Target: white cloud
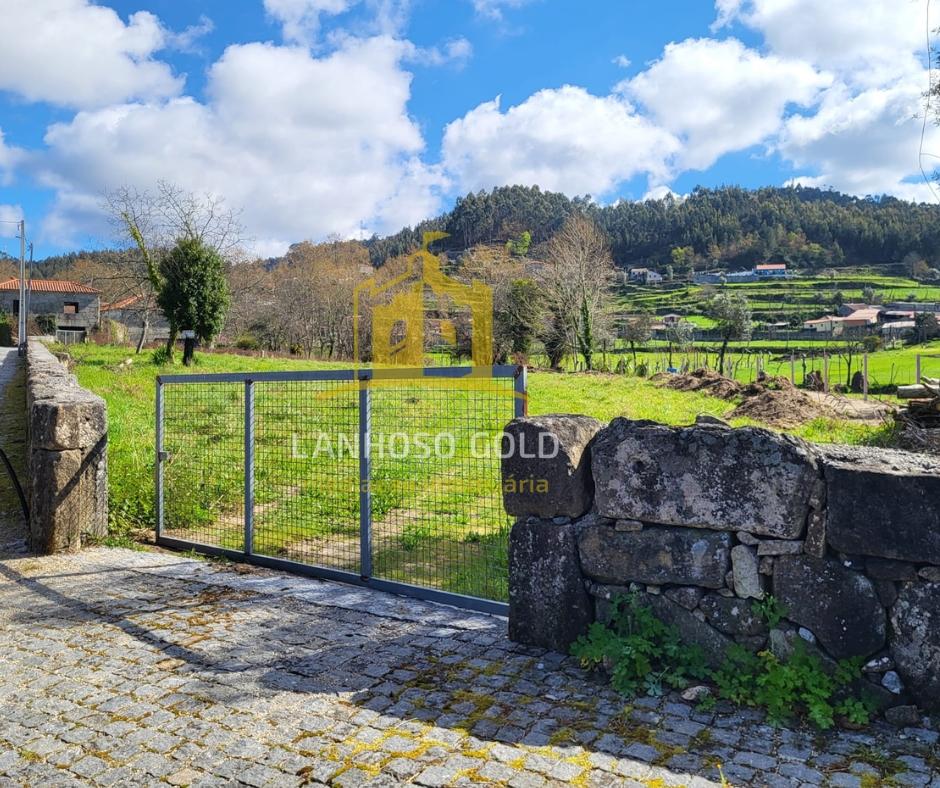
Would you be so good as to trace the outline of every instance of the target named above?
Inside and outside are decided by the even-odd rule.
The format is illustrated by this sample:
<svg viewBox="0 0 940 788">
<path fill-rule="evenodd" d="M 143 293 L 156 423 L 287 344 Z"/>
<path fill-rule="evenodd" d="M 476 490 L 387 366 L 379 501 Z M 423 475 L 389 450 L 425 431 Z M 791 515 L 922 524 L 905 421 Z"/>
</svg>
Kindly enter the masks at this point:
<svg viewBox="0 0 940 788">
<path fill-rule="evenodd" d="M 761 33 L 768 47 L 779 56 L 798 58 L 822 68 L 837 71 L 847 82 L 871 86 L 897 76 L 919 71 L 926 53 L 927 30 L 936 30 L 939 16 L 934 14 L 929 25 L 926 17 L 927 5 L 925 0 L 790 0 L 718 0 L 719 25 L 736 19 Z"/>
<path fill-rule="evenodd" d="M 339 15 L 357 4 L 358 0 L 264 0 L 264 8 L 268 14 L 282 25 L 284 40 L 310 45 L 319 31 L 321 15 Z"/>
<path fill-rule="evenodd" d="M 473 5 L 476 13 L 482 17 L 497 21 L 502 21 L 505 9 L 518 8 L 532 1 L 533 0 L 472 0 Z"/>
<path fill-rule="evenodd" d="M 666 159 L 678 151 L 678 143 L 673 136 L 637 114 L 628 103 L 615 96 L 597 97 L 578 87 L 567 86 L 556 90 L 543 90 L 502 112 L 499 99 L 482 104 L 446 127 L 443 142 L 443 159 L 446 170 L 456 176 L 463 190 L 506 184 L 536 184 L 546 189 L 562 191 L 571 195 L 589 193 L 598 196 L 608 193 L 623 181 L 639 174 L 664 174 Z"/>
<path fill-rule="evenodd" d="M 212 33 L 215 28 L 214 22 L 203 14 L 196 24 L 189 26 L 179 33 L 168 33 L 165 44 L 169 48 L 188 53 L 194 53 L 200 51 L 197 42 L 202 38 Z"/>
<path fill-rule="evenodd" d="M 428 66 L 440 66 L 449 64 L 461 69 L 469 61 L 473 53 L 472 44 L 465 38 L 461 37 L 444 42 L 443 46 L 423 47 L 410 46 L 406 59 L 413 62 Z"/>
<path fill-rule="evenodd" d="M 759 54 L 736 40 L 688 39 L 667 45 L 661 58 L 637 76 L 620 84 L 616 89 L 640 102 L 660 125 L 683 140 L 683 149 L 674 162 L 677 169 L 706 169 L 725 153 L 742 150 L 765 141 L 781 129 L 785 112 L 789 104 L 810 104 L 831 79 L 804 62 Z"/>
<path fill-rule="evenodd" d="M 21 221 L 23 217 L 23 211 L 20 205 L 16 205 L 0 204 L 0 237 L 5 238 L 12 238 L 18 236 L 18 229 L 15 223 Z"/>
<path fill-rule="evenodd" d="M 4 0 L 0 23 L 0 90 L 13 92 L 30 101 L 43 101 L 68 107 L 85 108 L 101 107 L 130 99 L 156 99 L 178 94 L 182 87 L 182 80 L 174 76 L 169 66 L 151 57 L 165 45 L 167 34 L 155 15 L 142 11 L 131 15 L 126 23 L 110 8 L 91 4 L 86 0 Z"/>
<path fill-rule="evenodd" d="M 659 185 L 651 188 L 643 195 L 641 201 L 650 201 L 661 200 L 670 197 L 678 201 L 684 200 L 685 196 L 678 194 L 666 185 Z"/>
<path fill-rule="evenodd" d="M 438 171 L 421 163 L 422 135 L 407 113 L 411 76 L 399 66 L 409 45 L 384 36 L 364 40 L 350 39 L 330 55 L 316 59 L 306 48 L 255 44 L 231 46 L 209 71 L 206 104 L 186 96 L 159 103 L 134 103 L 79 113 L 72 121 L 51 126 L 46 135 L 48 149 L 41 166 L 42 181 L 57 191 L 57 199 L 43 229 L 64 244 L 89 227 L 102 227 L 100 208 L 101 192 L 126 184 L 149 189 L 161 177 L 189 190 L 222 194 L 232 206 L 243 208 L 243 218 L 260 251 L 277 251 L 299 238 L 324 236 L 334 232 L 353 237 L 364 220 L 368 231 L 391 232 L 434 213 L 443 179 Z"/>
<path fill-rule="evenodd" d="M 908 84 L 901 83 L 890 87 L 873 89 L 854 95 L 842 84 L 827 92 L 817 114 L 790 118 L 778 146 L 779 152 L 797 166 L 819 174 L 796 177 L 793 182 L 822 187 L 831 187 L 857 195 L 890 193 L 900 197 L 918 200 L 937 200 L 933 192 L 920 176 L 918 161 L 922 119 L 917 117 L 921 101 L 921 94 L 916 83 Z M 928 123 L 925 141 L 925 151 L 940 155 L 940 129 Z M 924 164 L 929 173 L 936 166 L 937 160 L 926 158 Z"/>
<path fill-rule="evenodd" d="M 5 143 L 3 130 L 0 128 L 0 185 L 8 184 L 11 180 L 14 168 L 24 159 L 24 152 L 20 149 L 9 146 Z"/>
<path fill-rule="evenodd" d="M 612 63 L 622 68 L 627 68 L 631 65 L 632 61 L 622 53 L 612 59 Z"/>
</svg>

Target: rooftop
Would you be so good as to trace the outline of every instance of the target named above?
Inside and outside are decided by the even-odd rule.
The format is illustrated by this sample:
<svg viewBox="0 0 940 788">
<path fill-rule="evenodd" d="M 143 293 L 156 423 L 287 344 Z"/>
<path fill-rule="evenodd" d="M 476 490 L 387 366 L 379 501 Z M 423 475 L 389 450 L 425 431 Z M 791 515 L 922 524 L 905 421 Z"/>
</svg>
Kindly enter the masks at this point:
<svg viewBox="0 0 940 788">
<path fill-rule="evenodd" d="M 100 294 L 100 290 L 73 281 L 65 280 L 41 279 L 27 280 L 32 292 L 79 294 L 90 294 L 95 295 Z M 20 284 L 19 279 L 15 277 L 0 283 L 0 291 L 18 291 Z"/>
</svg>

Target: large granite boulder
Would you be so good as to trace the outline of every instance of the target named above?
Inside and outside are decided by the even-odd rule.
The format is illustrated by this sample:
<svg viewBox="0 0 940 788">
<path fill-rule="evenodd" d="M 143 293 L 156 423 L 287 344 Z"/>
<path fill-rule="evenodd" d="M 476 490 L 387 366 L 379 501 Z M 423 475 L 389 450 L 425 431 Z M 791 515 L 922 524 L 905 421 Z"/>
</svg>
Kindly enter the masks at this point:
<svg viewBox="0 0 940 788">
<path fill-rule="evenodd" d="M 594 605 L 586 590 L 578 559 L 577 534 L 578 524 L 561 525 L 535 518 L 517 521 L 511 529 L 509 543 L 509 635 L 512 640 L 526 645 L 543 647 L 567 653 L 572 642 L 587 631 L 594 618 Z"/>
<path fill-rule="evenodd" d="M 650 526 L 638 531 L 619 531 L 608 525 L 590 525 L 583 529 L 579 538 L 580 559 L 584 574 L 597 582 L 609 584 L 628 584 L 632 582 L 656 585 L 670 584 L 693 585 L 714 588 L 722 587 L 730 567 L 731 535 L 687 528 Z"/>
<path fill-rule="evenodd" d="M 773 595 L 785 608 L 787 618 L 813 632 L 827 652 L 836 659 L 871 655 L 883 647 L 886 639 L 886 615 L 871 581 L 861 573 L 846 568 L 836 561 L 805 556 L 779 556 L 775 561 L 773 579 Z"/>
<path fill-rule="evenodd" d="M 705 425 L 682 428 L 617 418 L 597 436 L 591 449 L 597 511 L 603 516 L 664 524 L 743 532 L 785 539 L 797 539 L 803 535 L 819 470 L 811 447 L 798 439 L 751 427 L 736 429 Z"/>
<path fill-rule="evenodd" d="M 594 488 L 589 447 L 596 434 L 602 429 L 603 423 L 591 417 L 572 415 L 546 415 L 512 420 L 504 429 L 502 455 L 503 500 L 506 512 L 516 517 L 531 516 L 550 518 L 558 516 L 579 517 L 591 508 Z"/>
<path fill-rule="evenodd" d="M 891 612 L 891 623 L 893 634 L 890 646 L 891 653 L 898 670 L 920 705 L 928 710 L 940 710 L 940 583 L 913 582 L 904 584 L 898 599 Z"/>
<path fill-rule="evenodd" d="M 840 446 L 825 448 L 821 461 L 828 488 L 827 539 L 833 548 L 847 554 L 940 564 L 940 461 L 927 456 L 892 450 Z"/>
</svg>

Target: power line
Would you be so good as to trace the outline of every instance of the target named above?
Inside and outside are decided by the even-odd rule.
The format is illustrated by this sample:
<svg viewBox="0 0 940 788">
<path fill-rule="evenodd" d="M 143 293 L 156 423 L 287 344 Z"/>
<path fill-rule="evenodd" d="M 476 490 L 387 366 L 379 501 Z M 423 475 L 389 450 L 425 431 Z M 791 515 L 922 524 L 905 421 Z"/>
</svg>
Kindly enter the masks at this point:
<svg viewBox="0 0 940 788">
<path fill-rule="evenodd" d="M 927 124 L 931 109 L 931 100 L 933 89 L 933 79 L 932 60 L 933 52 L 931 42 L 930 16 L 931 0 L 927 0 L 925 25 L 926 31 L 927 66 L 928 80 L 928 88 L 920 138 L 918 162 L 920 171 L 925 182 L 935 198 L 940 202 L 940 197 L 932 181 L 928 176 L 923 165 L 923 159 L 925 155 L 934 155 L 925 153 L 924 148 Z"/>
</svg>

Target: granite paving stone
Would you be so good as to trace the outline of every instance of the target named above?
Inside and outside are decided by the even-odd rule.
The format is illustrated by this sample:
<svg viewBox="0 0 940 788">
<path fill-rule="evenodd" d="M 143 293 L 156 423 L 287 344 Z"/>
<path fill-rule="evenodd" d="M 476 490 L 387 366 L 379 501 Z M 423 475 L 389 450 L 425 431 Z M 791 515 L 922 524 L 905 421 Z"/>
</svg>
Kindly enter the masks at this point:
<svg viewBox="0 0 940 788">
<path fill-rule="evenodd" d="M 35 557 L 18 548 L 0 555 L 0 785 L 242 785 L 427 786 L 493 785 L 538 788 L 545 786 L 721 786 L 722 773 L 730 785 L 780 786 L 886 784 L 940 787 L 934 727 L 898 731 L 878 723 L 864 732 L 770 728 L 760 712 L 719 703 L 705 712 L 677 695 L 623 699 L 565 655 L 520 646 L 507 640 L 505 619 L 337 584 L 166 553 L 101 547 L 70 555 Z"/>
</svg>

